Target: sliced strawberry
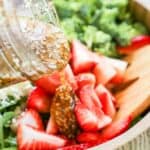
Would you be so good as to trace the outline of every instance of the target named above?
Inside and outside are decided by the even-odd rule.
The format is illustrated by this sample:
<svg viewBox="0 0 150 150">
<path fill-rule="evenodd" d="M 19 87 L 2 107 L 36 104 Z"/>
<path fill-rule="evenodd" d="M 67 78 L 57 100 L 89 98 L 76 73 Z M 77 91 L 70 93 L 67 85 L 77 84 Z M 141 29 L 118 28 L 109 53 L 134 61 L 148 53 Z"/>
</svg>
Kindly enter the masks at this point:
<svg viewBox="0 0 150 150">
<path fill-rule="evenodd" d="M 72 87 L 74 90 L 77 90 L 78 87 L 77 82 L 74 75 L 72 70 L 69 64 L 68 64 L 64 70 L 65 76 L 65 77 L 68 82 Z"/>
<path fill-rule="evenodd" d="M 94 89 L 91 85 L 86 85 L 83 87 L 82 88 L 79 92 L 79 96 L 81 101 L 87 108 L 92 110 L 94 106 L 95 107 L 98 107 L 100 109 L 102 106 L 100 101 Z"/>
<path fill-rule="evenodd" d="M 96 88 L 95 90 L 100 100 L 102 105 L 102 109 L 106 115 L 110 116 L 112 118 L 115 116 L 116 112 L 116 111 L 113 101 L 114 103 L 115 99 L 111 93 L 101 84 L 99 84 Z"/>
<path fill-rule="evenodd" d="M 128 64 L 126 61 L 112 58 L 107 57 L 103 56 L 102 57 L 106 62 L 107 60 L 107 64 L 108 63 L 114 67 L 116 69 L 122 72 L 125 72 L 126 68 L 127 68 Z"/>
<path fill-rule="evenodd" d="M 111 119 L 109 117 L 105 116 L 103 112 L 100 109 L 94 108 L 94 111 L 89 110 L 86 106 L 80 103 L 77 103 L 75 107 L 75 114 L 78 122 L 81 128 L 85 131 L 97 131 L 106 126 L 111 122 Z"/>
<path fill-rule="evenodd" d="M 113 84 L 117 84 L 116 85 L 123 83 L 125 78 L 123 77 L 125 77 L 124 74 L 123 74 L 120 72 L 118 72 L 116 76 L 111 79 L 113 80 L 109 81 Z"/>
<path fill-rule="evenodd" d="M 96 132 L 83 132 L 81 133 L 76 137 L 78 142 L 81 143 L 92 143 L 90 142 L 95 143 L 93 142 L 97 143 L 99 142 L 100 138 L 100 133 Z"/>
<path fill-rule="evenodd" d="M 122 83 L 124 79 L 124 75 L 127 68 L 128 64 L 127 62 L 122 60 L 116 59 L 105 57 L 103 58 L 116 69 L 117 73 L 113 79 L 112 78 L 111 82 L 117 84 Z"/>
<path fill-rule="evenodd" d="M 131 122 L 131 117 L 126 117 L 128 118 L 123 118 L 120 120 L 115 121 L 103 130 L 101 134 L 101 138 L 103 141 L 104 142 L 113 138 L 119 135 L 124 132 L 128 129 Z"/>
<path fill-rule="evenodd" d="M 60 148 L 56 149 L 59 150 L 87 150 L 87 148 L 88 148 L 92 145 L 88 144 L 80 144 L 76 145 L 73 145 Z"/>
<path fill-rule="evenodd" d="M 76 40 L 72 41 L 71 44 L 72 58 L 71 63 L 72 67 L 75 74 L 86 72 L 92 71 L 91 70 L 94 65 L 96 63 L 93 61 L 92 52 L 89 51 L 83 44 Z"/>
<path fill-rule="evenodd" d="M 96 80 L 95 76 L 91 73 L 80 73 L 82 74 L 78 74 L 76 77 L 77 83 L 78 83 L 78 87 L 81 88 L 86 85 L 91 85 L 93 88 L 95 86 Z"/>
<path fill-rule="evenodd" d="M 35 110 L 29 109 L 27 110 L 21 114 L 21 115 L 18 120 L 18 125 L 28 125 L 36 129 L 40 130 L 44 130 L 43 124 L 40 116 Z"/>
<path fill-rule="evenodd" d="M 78 41 L 74 40 L 73 42 L 72 40 L 71 46 L 72 54 L 72 58 L 71 62 L 73 70 L 75 74 L 86 72 L 90 72 L 96 64 L 98 64 L 96 68 L 94 70 L 94 74 L 96 75 L 97 83 L 101 83 L 105 84 L 109 81 L 115 76 L 116 72 L 114 68 L 112 66 L 99 56 L 97 54 L 93 53 L 86 48 L 83 44 Z"/>
<path fill-rule="evenodd" d="M 98 126 L 98 119 L 96 115 L 94 113 L 87 109 L 87 107 L 82 104 L 76 104 L 75 108 L 75 112 L 77 120 L 81 128 L 86 131 L 90 130 L 93 131 L 97 131 L 99 129 Z"/>
<path fill-rule="evenodd" d="M 93 72 L 96 78 L 96 83 L 99 84 L 107 84 L 116 74 L 116 70 L 110 65 L 104 61 L 102 61 L 99 63 L 94 67 Z"/>
<path fill-rule="evenodd" d="M 138 36 L 133 38 L 130 45 L 122 47 L 123 46 L 118 46 L 117 49 L 119 53 L 124 54 L 130 54 L 137 50 L 138 50 L 143 47 L 150 44 L 150 36 L 148 35 L 140 35 Z"/>
<path fill-rule="evenodd" d="M 98 125 L 99 129 L 101 129 L 109 125 L 112 121 L 111 116 L 110 118 L 107 114 L 106 116 L 103 111 L 101 110 L 103 109 L 95 108 L 97 107 L 93 108 L 93 111 L 96 116 L 97 116 L 98 120 Z"/>
<path fill-rule="evenodd" d="M 66 145 L 66 146 L 75 145 L 77 144 L 75 143 L 77 143 L 75 138 L 71 139 L 68 139 L 68 141 Z"/>
<path fill-rule="evenodd" d="M 67 141 L 65 139 L 52 135 L 47 134 L 43 132 L 37 130 L 25 125 L 20 125 L 18 129 L 17 136 L 18 150 L 46 150 L 57 149 L 57 148 L 65 146 L 65 145 Z"/>
<path fill-rule="evenodd" d="M 40 79 L 36 81 L 37 86 L 41 87 L 42 88 L 47 92 L 48 92 L 48 93 L 53 95 L 55 92 L 57 87 L 61 85 L 61 73 L 59 72 L 55 72 L 50 75 L 46 75 L 41 78 Z M 77 83 L 75 79 L 75 77 L 69 64 L 68 64 L 62 72 L 62 75 L 64 75 L 66 81 L 67 80 L 73 88 L 75 91 L 77 88 Z"/>
<path fill-rule="evenodd" d="M 50 112 L 50 108 L 51 100 L 50 96 L 48 96 L 46 92 L 42 89 L 40 87 L 36 87 L 30 94 L 28 97 L 27 104 L 27 108 L 30 108 L 35 110 L 41 113 L 46 113 Z"/>
<path fill-rule="evenodd" d="M 37 86 L 40 87 L 50 94 L 54 95 L 53 94 L 55 93 L 56 89 L 61 83 L 60 78 L 60 74 L 57 72 L 55 72 L 50 75 L 46 75 L 37 80 L 36 83 Z"/>
<path fill-rule="evenodd" d="M 58 132 L 58 128 L 56 123 L 52 116 L 51 116 L 47 124 L 46 131 L 46 133 L 51 134 L 56 134 Z"/>
</svg>

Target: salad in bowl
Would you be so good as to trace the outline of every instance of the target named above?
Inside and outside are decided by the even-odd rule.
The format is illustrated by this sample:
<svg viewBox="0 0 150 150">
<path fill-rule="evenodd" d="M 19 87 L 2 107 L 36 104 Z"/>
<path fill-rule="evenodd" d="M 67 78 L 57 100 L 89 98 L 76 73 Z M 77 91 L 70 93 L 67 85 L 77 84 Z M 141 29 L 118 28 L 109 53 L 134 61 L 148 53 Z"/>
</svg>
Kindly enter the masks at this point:
<svg viewBox="0 0 150 150">
<path fill-rule="evenodd" d="M 28 81 L 24 82 L 5 88 L 0 91 L 1 98 L 0 103 L 0 149 L 5 150 L 85 150 L 104 143 L 123 133 L 135 124 L 139 120 L 143 117 L 143 113 L 150 107 L 148 102 L 141 111 L 135 110 L 134 106 L 131 110 L 126 108 L 133 104 L 125 97 L 121 101 L 120 91 L 131 84 L 136 81 L 141 84 L 144 82 L 135 78 L 130 79 L 127 75 L 130 67 L 130 56 L 138 49 L 146 45 L 150 44 L 150 37 L 145 26 L 133 19 L 128 9 L 128 0 L 116 0 L 112 1 L 106 0 L 91 0 L 87 1 L 83 0 L 53 0 L 60 18 L 60 23 L 69 41 L 70 47 L 70 53 L 69 62 L 65 68 L 60 71 L 56 71 L 49 75 L 44 75 L 32 84 Z M 147 89 L 150 87 L 147 82 Z M 128 59 L 124 58 L 129 55 Z M 136 105 L 140 106 L 141 102 Z M 131 103 L 125 103 L 126 101 Z"/>
</svg>

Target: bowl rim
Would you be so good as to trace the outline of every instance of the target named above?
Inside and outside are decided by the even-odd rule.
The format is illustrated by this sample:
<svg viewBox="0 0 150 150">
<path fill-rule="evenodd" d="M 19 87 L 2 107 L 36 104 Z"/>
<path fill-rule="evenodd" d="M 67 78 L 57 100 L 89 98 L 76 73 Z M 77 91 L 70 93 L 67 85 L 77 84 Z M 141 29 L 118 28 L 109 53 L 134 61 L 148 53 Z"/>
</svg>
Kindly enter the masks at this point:
<svg viewBox="0 0 150 150">
<path fill-rule="evenodd" d="M 150 112 L 147 113 L 145 117 L 131 128 L 124 133 L 117 137 L 103 144 L 87 149 L 90 150 L 105 150 L 109 148 L 109 150 L 113 150 L 117 148 L 119 148 L 119 147 L 124 145 L 130 141 L 131 141 L 139 135 L 145 131 L 149 129 L 150 129 Z"/>
</svg>

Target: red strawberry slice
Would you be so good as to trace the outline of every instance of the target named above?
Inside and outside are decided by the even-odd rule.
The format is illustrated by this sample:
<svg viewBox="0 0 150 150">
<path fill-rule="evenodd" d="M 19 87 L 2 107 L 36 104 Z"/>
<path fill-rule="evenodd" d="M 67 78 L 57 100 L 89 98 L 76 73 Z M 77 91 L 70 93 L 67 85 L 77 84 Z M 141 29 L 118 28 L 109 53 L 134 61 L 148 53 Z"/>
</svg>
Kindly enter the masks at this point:
<svg viewBox="0 0 150 150">
<path fill-rule="evenodd" d="M 112 78 L 111 82 L 117 84 L 122 83 L 124 79 L 124 75 L 127 68 L 128 64 L 127 62 L 122 60 L 116 59 L 105 57 L 103 58 L 116 69 L 117 73 L 113 79 Z"/>
<path fill-rule="evenodd" d="M 37 130 L 25 125 L 20 125 L 18 129 L 17 136 L 18 150 L 48 150 L 57 149 L 57 148 L 65 146 L 67 141 L 65 139 L 52 135 L 47 134 L 43 132 Z"/>
<path fill-rule="evenodd" d="M 46 131 L 46 133 L 50 134 L 54 134 L 58 133 L 58 128 L 56 123 L 52 116 L 51 116 L 47 124 Z"/>
<path fill-rule="evenodd" d="M 117 50 L 120 54 L 131 54 L 137 50 L 138 50 L 143 47 L 150 44 L 150 36 L 148 35 L 140 35 L 135 37 L 131 40 L 131 44 L 127 46 L 121 47 L 123 46 L 119 46 L 118 45 Z"/>
<path fill-rule="evenodd" d="M 120 73 L 119 71 L 116 76 L 111 79 L 113 80 L 109 81 L 113 84 L 118 84 L 116 85 L 123 83 L 125 75 L 124 77 L 124 74 Z"/>
<path fill-rule="evenodd" d="M 93 87 L 90 86 L 92 85 L 86 85 L 83 87 L 82 88 L 79 92 L 80 101 L 84 104 L 87 108 L 92 110 L 94 106 L 95 107 L 98 107 L 100 109 L 102 106 L 100 101 Z"/>
<path fill-rule="evenodd" d="M 98 125 L 98 119 L 96 115 L 92 112 L 86 108 L 87 107 L 82 104 L 77 104 L 75 108 L 75 112 L 77 120 L 81 128 L 86 131 L 95 131 L 99 130 Z"/>
<path fill-rule="evenodd" d="M 41 113 L 46 113 L 50 112 L 51 99 L 50 96 L 48 96 L 46 92 L 42 89 L 40 87 L 36 87 L 30 94 L 28 97 L 27 104 L 27 108 L 35 109 L 37 111 Z"/>
<path fill-rule="evenodd" d="M 74 145 L 68 146 L 61 148 L 56 149 L 58 150 L 86 150 L 92 145 L 88 144 L 79 144 L 77 145 L 78 144 Z"/>
<path fill-rule="evenodd" d="M 100 139 L 100 133 L 96 132 L 83 132 L 81 133 L 76 137 L 78 142 L 81 143 L 98 143 Z"/>
<path fill-rule="evenodd" d="M 91 70 L 95 63 L 93 60 L 92 52 L 89 51 L 83 44 L 76 40 L 72 41 L 71 44 L 72 58 L 71 63 L 72 67 L 75 74 L 86 72 L 92 71 Z"/>
<path fill-rule="evenodd" d="M 95 76 L 91 73 L 80 73 L 82 74 L 78 74 L 76 77 L 77 83 L 78 83 L 78 87 L 81 88 L 86 85 L 91 85 L 93 88 L 95 86 L 96 80 Z"/>
<path fill-rule="evenodd" d="M 44 130 L 43 124 L 40 116 L 35 110 L 29 109 L 27 110 L 21 114 L 20 118 L 18 120 L 18 125 L 28 125 L 36 129 L 40 130 Z"/>
<path fill-rule="evenodd" d="M 65 77 L 69 84 L 71 85 L 74 90 L 77 90 L 78 87 L 77 82 L 74 75 L 72 70 L 69 64 L 68 64 L 64 70 Z"/>
<path fill-rule="evenodd" d="M 95 108 L 92 109 L 94 109 L 93 111 L 89 110 L 86 106 L 80 103 L 77 103 L 75 107 L 75 114 L 78 122 L 81 128 L 85 131 L 97 131 L 106 126 L 109 124 L 110 124 L 111 120 L 109 117 L 105 116 L 103 112 L 99 109 Z"/>
<path fill-rule="evenodd" d="M 60 86 L 61 83 L 60 78 L 60 74 L 57 72 L 55 72 L 50 75 L 46 75 L 37 80 L 36 83 L 37 86 L 40 87 L 50 94 L 54 95 L 57 87 Z"/>
<path fill-rule="evenodd" d="M 114 103 L 115 99 L 111 93 L 101 84 L 99 84 L 96 88 L 95 90 L 100 100 L 102 105 L 102 109 L 106 115 L 110 116 L 112 118 L 115 116 L 116 112 L 116 111 L 113 101 Z"/>
<path fill-rule="evenodd" d="M 110 65 L 104 61 L 102 61 L 99 63 L 94 67 L 93 72 L 96 78 L 96 83 L 99 84 L 107 84 L 116 74 L 116 70 Z"/>
<path fill-rule="evenodd" d="M 116 75 L 116 72 L 114 68 L 106 61 L 99 56 L 97 54 L 93 53 L 87 49 L 87 47 L 83 45 L 83 44 L 78 41 L 74 40 L 73 42 L 72 40 L 71 46 L 72 54 L 72 58 L 71 62 L 73 70 L 75 74 L 86 72 L 90 72 L 96 64 L 98 64 L 96 68 L 95 70 L 94 68 L 94 74 L 96 75 L 97 83 L 97 84 L 100 83 L 106 84 L 109 81 Z"/>
<path fill-rule="evenodd" d="M 97 64 L 101 63 L 102 65 L 102 63 L 106 65 L 104 66 L 108 66 L 107 67 L 112 69 L 112 66 L 114 70 L 115 68 L 116 74 L 112 79 L 111 82 L 117 84 L 122 82 L 124 78 L 124 74 L 127 68 L 128 63 L 125 61 L 117 59 L 110 58 L 105 56 L 99 55 L 93 53 L 93 55 L 95 62 L 99 63 Z M 105 74 L 105 71 L 107 71 L 107 70 L 103 70 Z M 107 72 L 106 73 L 107 75 Z"/>
<path fill-rule="evenodd" d="M 131 122 L 131 117 L 127 117 L 125 118 L 120 119 L 122 120 L 118 120 L 111 123 L 113 124 L 111 124 L 102 131 L 101 136 L 101 140 L 103 140 L 103 142 L 104 142 L 113 138 L 121 134 L 127 130 L 128 129 Z"/>
</svg>

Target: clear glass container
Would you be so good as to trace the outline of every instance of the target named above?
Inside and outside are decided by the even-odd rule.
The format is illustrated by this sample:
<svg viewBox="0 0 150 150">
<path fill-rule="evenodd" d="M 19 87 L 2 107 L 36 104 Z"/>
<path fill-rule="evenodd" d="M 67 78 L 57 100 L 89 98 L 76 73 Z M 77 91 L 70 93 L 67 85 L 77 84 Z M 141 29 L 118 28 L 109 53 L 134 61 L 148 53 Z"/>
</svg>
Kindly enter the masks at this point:
<svg viewBox="0 0 150 150">
<path fill-rule="evenodd" d="M 33 81 L 38 79 L 44 74 L 49 74 L 56 70 L 60 70 L 65 67 L 68 61 L 69 55 L 69 50 L 67 41 L 63 33 L 59 27 L 58 18 L 54 7 L 51 1 L 41 0 L 1 0 L 0 3 L 0 64 L 0 86 L 8 85 L 12 83 L 19 82 L 24 80 L 29 79 Z"/>
</svg>

